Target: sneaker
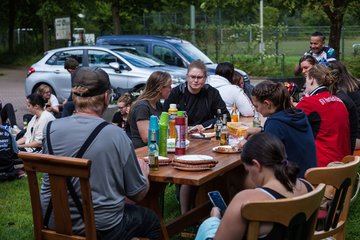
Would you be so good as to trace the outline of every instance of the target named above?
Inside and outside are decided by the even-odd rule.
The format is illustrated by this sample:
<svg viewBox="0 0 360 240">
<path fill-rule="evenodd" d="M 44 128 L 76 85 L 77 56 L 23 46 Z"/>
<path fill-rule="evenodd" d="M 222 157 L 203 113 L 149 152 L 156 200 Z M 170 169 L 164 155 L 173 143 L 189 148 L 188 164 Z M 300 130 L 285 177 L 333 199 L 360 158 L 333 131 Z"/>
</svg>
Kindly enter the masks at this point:
<svg viewBox="0 0 360 240">
<path fill-rule="evenodd" d="M 16 175 L 16 177 L 17 179 L 21 179 L 28 176 L 26 174 L 25 171 L 21 170 L 17 170 Z"/>
</svg>

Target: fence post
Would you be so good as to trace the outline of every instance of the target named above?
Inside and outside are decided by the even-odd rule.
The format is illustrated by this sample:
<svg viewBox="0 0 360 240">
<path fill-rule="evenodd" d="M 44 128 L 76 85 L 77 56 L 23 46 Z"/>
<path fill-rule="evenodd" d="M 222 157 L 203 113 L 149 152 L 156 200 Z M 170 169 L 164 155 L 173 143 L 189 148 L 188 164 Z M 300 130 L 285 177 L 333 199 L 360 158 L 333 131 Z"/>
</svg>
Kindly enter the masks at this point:
<svg viewBox="0 0 360 240">
<path fill-rule="evenodd" d="M 343 62 L 345 53 L 344 46 L 345 48 L 344 44 L 345 46 L 344 42 L 345 43 L 344 38 L 345 32 L 344 33 L 345 29 L 345 28 L 346 27 L 342 26 L 341 36 L 342 42 L 341 59 Z"/>
</svg>

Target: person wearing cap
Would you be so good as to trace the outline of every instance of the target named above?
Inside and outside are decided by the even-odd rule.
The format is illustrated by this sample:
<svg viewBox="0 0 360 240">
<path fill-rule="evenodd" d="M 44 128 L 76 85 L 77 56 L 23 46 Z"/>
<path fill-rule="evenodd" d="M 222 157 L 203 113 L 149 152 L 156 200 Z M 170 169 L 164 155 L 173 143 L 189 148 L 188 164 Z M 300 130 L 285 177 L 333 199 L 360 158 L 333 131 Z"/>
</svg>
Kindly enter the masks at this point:
<svg viewBox="0 0 360 240">
<path fill-rule="evenodd" d="M 136 202 L 143 200 L 149 189 L 149 183 L 148 179 L 149 167 L 143 160 L 137 159 L 132 142 L 123 130 L 112 124 L 106 124 L 101 117 L 107 108 L 110 100 L 110 83 L 108 74 L 100 68 L 83 67 L 75 70 L 72 92 L 76 112 L 71 116 L 55 120 L 51 125 L 46 127 L 44 143 L 44 154 L 52 150 L 53 154 L 57 155 L 74 157 L 94 130 L 101 125 L 105 125 L 92 140 L 82 157 L 92 161 L 90 183 L 92 195 L 96 228 L 100 239 L 130 239 L 134 237 L 143 237 L 151 239 L 158 239 L 160 235 L 160 225 L 158 217 L 152 210 L 136 205 L 125 204 L 126 197 Z M 70 201 L 72 212 L 73 232 L 80 234 L 84 233 L 84 225 L 76 206 Z M 44 214 L 50 198 L 50 185 L 48 175 L 44 175 L 41 191 L 41 200 Z M 79 179 L 73 179 L 72 183 L 76 191 L 80 192 Z M 50 217 L 49 228 L 53 226 L 53 219 Z M 50 142 L 51 147 L 47 146 Z"/>
<path fill-rule="evenodd" d="M 146 83 L 144 91 L 132 105 L 130 111 L 128 119 L 129 119 L 132 140 L 135 148 L 139 148 L 147 145 L 148 141 L 148 131 L 150 120 L 150 116 L 153 115 L 160 116 L 162 111 L 162 105 L 159 99 L 167 99 L 170 94 L 172 81 L 170 74 L 166 72 L 158 71 L 154 71 L 149 77 Z"/>
</svg>

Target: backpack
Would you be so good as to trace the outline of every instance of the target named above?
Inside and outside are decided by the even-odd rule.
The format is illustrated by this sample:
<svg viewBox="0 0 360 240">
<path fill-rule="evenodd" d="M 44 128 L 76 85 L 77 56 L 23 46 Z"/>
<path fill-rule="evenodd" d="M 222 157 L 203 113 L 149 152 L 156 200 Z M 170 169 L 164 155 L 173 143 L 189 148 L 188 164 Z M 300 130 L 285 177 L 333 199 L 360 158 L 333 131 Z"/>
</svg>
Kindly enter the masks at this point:
<svg viewBox="0 0 360 240">
<path fill-rule="evenodd" d="M 16 148 L 14 148 L 15 144 L 14 140 L 11 134 L 6 128 L 1 125 L 0 126 L 0 181 L 11 180 L 16 178 L 16 170 L 14 167 L 14 163 L 17 158 L 18 158 L 17 155 Z"/>
</svg>

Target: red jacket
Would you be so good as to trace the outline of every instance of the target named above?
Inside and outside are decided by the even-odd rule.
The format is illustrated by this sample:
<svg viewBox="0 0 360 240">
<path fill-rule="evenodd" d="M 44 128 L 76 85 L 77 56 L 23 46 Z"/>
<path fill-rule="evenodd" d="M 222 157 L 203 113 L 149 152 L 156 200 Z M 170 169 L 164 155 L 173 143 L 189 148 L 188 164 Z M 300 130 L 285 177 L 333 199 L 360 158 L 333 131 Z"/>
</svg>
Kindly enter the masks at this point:
<svg viewBox="0 0 360 240">
<path fill-rule="evenodd" d="M 308 117 L 315 138 L 317 161 L 319 167 L 327 166 L 328 163 L 336 161 L 341 161 L 344 156 L 351 154 L 349 123 L 348 112 L 343 102 L 337 97 L 329 93 L 326 88 L 319 87 L 319 89 L 314 91 L 310 96 L 305 97 L 298 103 L 296 107 L 302 109 Z"/>
</svg>

